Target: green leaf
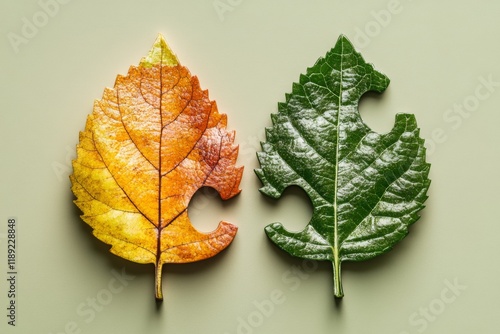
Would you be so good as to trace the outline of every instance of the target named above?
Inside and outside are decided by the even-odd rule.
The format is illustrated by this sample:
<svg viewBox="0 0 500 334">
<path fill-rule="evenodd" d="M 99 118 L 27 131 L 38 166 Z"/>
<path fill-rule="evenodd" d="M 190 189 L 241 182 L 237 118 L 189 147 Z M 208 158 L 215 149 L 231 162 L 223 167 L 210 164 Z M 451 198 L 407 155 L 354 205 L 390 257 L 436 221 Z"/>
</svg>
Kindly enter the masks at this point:
<svg viewBox="0 0 500 334">
<path fill-rule="evenodd" d="M 340 36 L 335 46 L 300 78 L 299 82 L 293 84 L 291 94 L 286 94 L 286 102 L 278 104 L 278 113 L 271 115 L 273 126 L 266 129 L 266 142 L 262 143 L 263 151 L 257 153 L 261 168 L 255 171 L 263 184 L 261 193 L 278 199 L 286 187 L 294 185 L 303 188 L 308 195 L 314 208 L 312 219 L 302 232 L 290 232 L 280 223 L 269 224 L 265 229 L 267 235 L 279 247 L 294 256 L 307 259 L 331 261 L 333 265 L 334 295 L 342 298 L 341 267 L 342 261 L 360 261 L 372 258 L 389 250 L 408 233 L 408 227 L 420 218 L 418 213 L 424 206 L 430 181 L 428 177 L 430 166 L 425 160 L 424 140 L 419 137 L 419 129 L 413 114 L 397 114 L 393 128 L 389 133 L 381 134 L 372 131 L 361 119 L 358 109 L 359 98 L 368 91 L 383 92 L 389 84 L 389 79 L 365 62 L 346 37 Z"/>
</svg>

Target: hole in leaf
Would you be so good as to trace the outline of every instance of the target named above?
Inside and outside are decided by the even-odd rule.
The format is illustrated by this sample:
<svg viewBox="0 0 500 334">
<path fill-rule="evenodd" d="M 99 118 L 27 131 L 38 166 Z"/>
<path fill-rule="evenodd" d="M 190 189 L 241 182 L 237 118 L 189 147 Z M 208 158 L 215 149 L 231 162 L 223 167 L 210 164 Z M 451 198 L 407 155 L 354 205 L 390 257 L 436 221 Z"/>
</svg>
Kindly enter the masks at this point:
<svg viewBox="0 0 500 334">
<path fill-rule="evenodd" d="M 220 197 L 219 193 L 213 188 L 209 187 L 201 187 L 192 197 L 188 207 L 188 216 L 193 226 L 198 230 L 202 232 L 211 232 L 215 230 L 220 222 L 223 218 L 224 202 Z"/>
<path fill-rule="evenodd" d="M 364 123 L 373 131 L 382 134 L 390 132 L 394 125 L 395 117 L 389 105 L 389 97 L 390 93 L 388 90 L 381 94 L 374 92 L 367 92 L 360 98 L 358 110 Z"/>
<path fill-rule="evenodd" d="M 276 208 L 273 209 L 272 215 L 269 220 L 269 222 L 281 222 L 288 231 L 302 231 L 310 221 L 313 214 L 313 207 L 310 199 L 306 192 L 301 188 L 297 186 L 289 186 L 283 193 L 276 203 Z"/>
</svg>

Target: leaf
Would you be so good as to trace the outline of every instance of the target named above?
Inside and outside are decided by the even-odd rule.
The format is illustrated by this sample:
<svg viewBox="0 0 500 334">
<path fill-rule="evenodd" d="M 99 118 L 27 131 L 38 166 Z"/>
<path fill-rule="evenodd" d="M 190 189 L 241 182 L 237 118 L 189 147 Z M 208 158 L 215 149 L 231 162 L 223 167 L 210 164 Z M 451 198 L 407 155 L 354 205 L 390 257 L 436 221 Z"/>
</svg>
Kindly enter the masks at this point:
<svg viewBox="0 0 500 334">
<path fill-rule="evenodd" d="M 237 226 L 221 221 L 216 230 L 210 233 L 199 232 L 190 223 L 187 209 L 191 198 L 201 186 L 212 187 L 218 191 L 222 199 L 228 199 L 238 194 L 243 168 L 234 166 L 239 148 L 233 144 L 235 134 L 226 130 L 227 116 L 219 113 L 215 102 L 209 100 L 208 91 L 201 90 L 197 77 L 191 75 L 186 67 L 182 67 L 160 34 L 147 57 L 143 58 L 138 66 L 131 66 L 126 76 L 118 75 L 114 87 L 105 89 L 102 99 L 95 102 L 93 111 L 88 117 L 85 129 L 80 135 L 80 141 L 77 147 L 77 157 L 73 162 L 74 173 L 70 176 L 76 204 L 83 212 L 82 219 L 93 228 L 93 234 L 99 239 L 111 245 L 111 252 L 133 262 L 154 264 L 156 273 L 155 291 L 157 300 L 162 300 L 161 276 L 163 263 L 186 263 L 205 259 L 214 256 L 229 245 L 237 232 Z"/>
<path fill-rule="evenodd" d="M 389 250 L 408 233 L 408 227 L 419 218 L 418 212 L 422 209 L 430 182 L 428 175 L 430 166 L 425 160 L 424 141 L 420 137 L 414 114 L 397 114 L 393 129 L 387 134 L 374 133 L 361 119 L 358 109 L 358 103 L 361 96 L 367 91 L 383 92 L 389 84 L 389 79 L 365 62 L 346 37 L 340 36 L 335 46 L 300 78 L 299 82 L 293 84 L 292 93 L 286 96 L 286 102 L 278 104 L 278 113 L 272 115 L 272 127 L 266 129 L 266 142 L 262 143 L 263 151 L 257 153 L 262 168 L 255 171 L 263 184 L 261 193 L 278 199 L 286 187 L 296 185 L 304 189 L 312 202 L 314 209 L 311 220 L 304 230 L 299 232 L 288 231 L 281 223 L 270 224 L 265 229 L 267 235 L 279 247 L 294 256 L 307 259 L 331 261 L 333 266 L 334 291 L 335 297 L 342 297 L 341 266 L 342 261 L 360 261 L 372 258 Z"/>
</svg>

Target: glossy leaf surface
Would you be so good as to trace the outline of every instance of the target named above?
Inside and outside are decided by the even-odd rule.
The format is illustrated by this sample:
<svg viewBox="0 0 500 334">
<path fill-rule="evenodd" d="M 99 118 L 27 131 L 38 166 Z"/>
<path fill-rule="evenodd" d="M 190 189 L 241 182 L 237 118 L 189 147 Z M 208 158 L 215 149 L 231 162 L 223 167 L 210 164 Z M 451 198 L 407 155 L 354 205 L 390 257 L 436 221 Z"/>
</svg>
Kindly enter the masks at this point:
<svg viewBox="0 0 500 334">
<path fill-rule="evenodd" d="M 162 265 L 166 263 L 183 263 L 201 260 L 214 256 L 229 245 L 237 232 L 237 226 L 222 221 L 214 232 L 208 233 L 199 232 L 190 223 L 187 210 L 190 199 L 199 188 L 205 186 L 215 188 L 223 199 L 231 198 L 240 192 L 239 187 L 243 168 L 235 166 L 238 149 L 233 143 L 235 134 L 226 130 L 227 116 L 218 112 L 215 102 L 209 100 L 208 91 L 201 89 L 197 77 L 191 75 L 187 68 L 181 65 L 160 34 L 147 57 L 141 60 L 139 66 L 131 66 L 127 75 L 117 77 L 114 88 L 105 89 L 102 99 L 95 102 L 93 111 L 88 117 L 85 129 L 80 135 L 80 141 L 77 147 L 77 158 L 73 161 L 72 190 L 77 198 L 74 203 L 83 211 L 82 219 L 93 228 L 93 235 L 111 246 L 111 252 L 128 260 L 140 263 L 154 263 L 156 272 L 156 299 L 162 300 Z"/>
<path fill-rule="evenodd" d="M 360 261 L 369 259 L 389 250 L 408 233 L 408 227 L 419 218 L 418 212 L 422 209 L 430 183 L 428 176 L 430 166 L 425 160 L 425 150 L 414 115 L 408 114 L 397 114 L 393 128 L 388 134 L 379 134 L 371 130 L 360 117 L 358 106 L 361 96 L 368 91 L 383 92 L 389 84 L 389 79 L 364 61 L 345 37 L 341 36 L 331 50 L 293 84 L 292 92 L 286 95 L 286 102 L 278 104 L 278 113 L 272 115 L 272 126 L 266 130 L 266 141 L 262 145 L 263 151 L 258 153 L 261 168 L 255 171 L 263 184 L 261 193 L 278 199 L 286 187 L 294 185 L 301 187 L 308 195 L 314 208 L 312 219 L 303 231 L 295 232 L 289 231 L 280 223 L 269 224 L 265 229 L 267 235 L 278 246 L 292 255 L 307 259 L 331 261 L 333 265 L 334 293 L 336 297 L 342 297 L 341 266 L 342 261 Z"/>
</svg>

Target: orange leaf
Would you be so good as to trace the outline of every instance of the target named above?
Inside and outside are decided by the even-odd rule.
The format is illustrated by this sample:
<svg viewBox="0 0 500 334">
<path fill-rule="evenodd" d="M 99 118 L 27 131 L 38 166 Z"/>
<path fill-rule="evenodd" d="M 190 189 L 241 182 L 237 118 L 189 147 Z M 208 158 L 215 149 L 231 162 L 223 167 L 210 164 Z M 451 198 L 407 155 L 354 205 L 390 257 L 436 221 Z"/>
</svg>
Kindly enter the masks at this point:
<svg viewBox="0 0 500 334">
<path fill-rule="evenodd" d="M 225 114 L 219 114 L 215 102 L 209 100 L 208 91 L 200 89 L 197 77 L 191 75 L 186 67 L 182 67 L 160 34 L 147 57 L 143 58 L 138 66 L 132 66 L 126 76 L 118 75 L 113 89 L 105 89 L 102 99 L 95 102 L 93 112 L 88 117 L 85 129 L 80 135 L 80 141 L 77 147 L 77 157 L 73 162 L 74 173 L 70 177 L 76 205 L 83 211 L 82 219 L 93 228 L 93 234 L 102 241 L 111 245 L 111 252 L 133 262 L 154 264 L 156 273 L 156 299 L 162 301 L 161 277 L 163 263 L 183 263 L 201 260 L 214 256 L 230 244 L 236 233 L 238 227 L 222 221 L 214 232 L 208 233 L 199 232 L 190 223 L 187 210 L 191 198 L 201 186 L 212 187 L 218 191 L 222 199 L 228 199 L 238 194 L 243 167 L 235 167 L 238 149 L 233 143 L 235 134 L 226 130 L 227 119 Z"/>
</svg>

